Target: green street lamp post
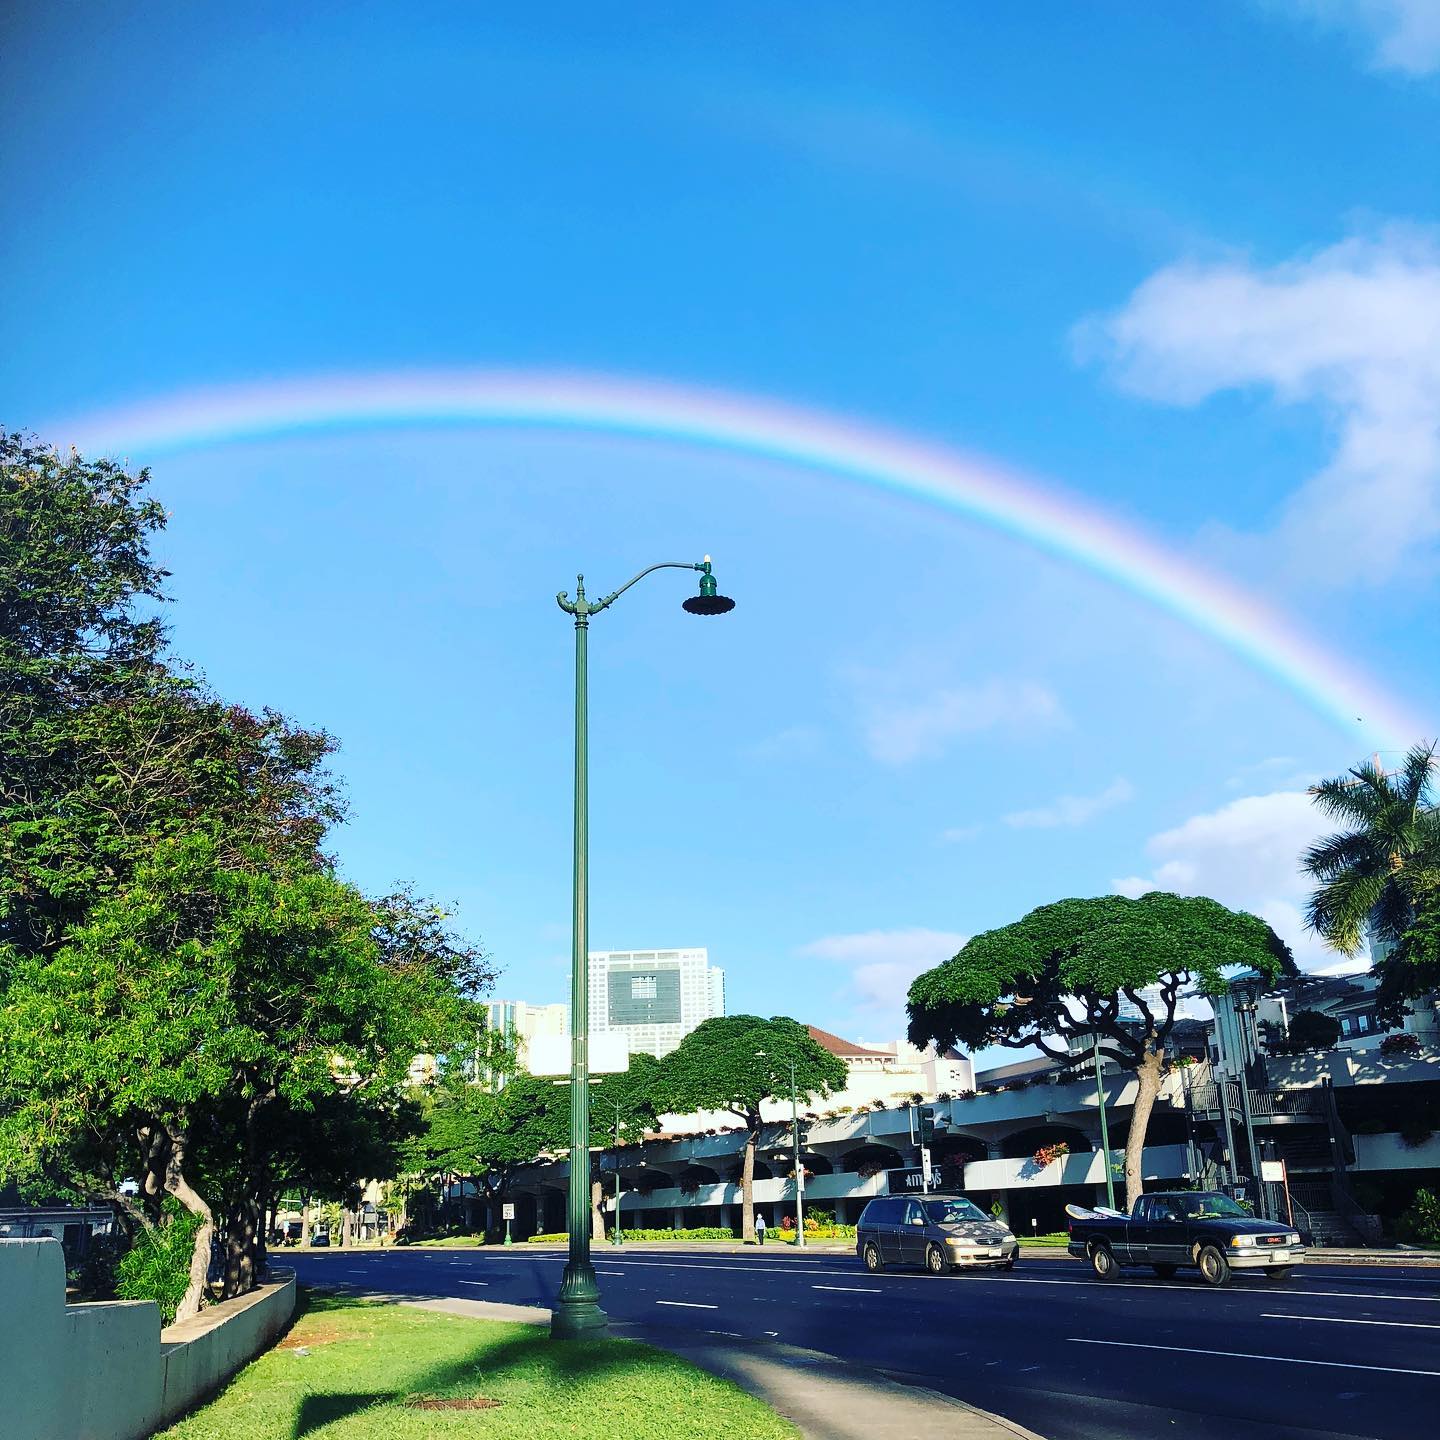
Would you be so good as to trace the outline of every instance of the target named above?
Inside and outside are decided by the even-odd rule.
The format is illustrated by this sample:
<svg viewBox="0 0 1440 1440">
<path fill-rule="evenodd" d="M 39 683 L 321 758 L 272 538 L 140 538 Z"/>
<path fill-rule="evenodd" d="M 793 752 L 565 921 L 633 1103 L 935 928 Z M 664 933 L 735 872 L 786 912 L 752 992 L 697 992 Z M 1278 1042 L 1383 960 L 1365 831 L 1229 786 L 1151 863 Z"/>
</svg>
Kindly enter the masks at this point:
<svg viewBox="0 0 1440 1440">
<path fill-rule="evenodd" d="M 792 1103 L 792 1157 L 796 1186 L 796 1208 L 797 1246 L 803 1248 L 806 1244 L 804 1226 L 804 1179 L 798 1110 L 798 1094 L 796 1078 L 796 1063 L 793 1056 L 787 1059 L 790 1077 L 790 1091 Z M 755 1059 L 773 1058 L 763 1051 L 756 1051 Z"/>
<path fill-rule="evenodd" d="M 789 1063 L 792 1106 L 793 1151 L 796 1188 L 796 1205 L 797 1247 L 804 1248 L 806 1244 L 804 1224 L 804 1171 L 801 1150 L 795 1061 L 792 1056 Z"/>
<path fill-rule="evenodd" d="M 589 1189 L 588 902 L 587 645 L 590 618 L 609 607 L 626 590 L 657 569 L 674 568 L 700 572 L 699 593 L 683 601 L 685 611 L 701 616 L 722 614 L 734 608 L 734 601 L 719 594 L 708 555 L 702 562 L 662 562 L 644 569 L 617 590 L 595 602 L 588 601 L 580 574 L 574 601 L 563 591 L 556 596 L 560 609 L 573 616 L 576 636 L 572 972 L 571 981 L 571 1135 L 568 1204 L 569 1254 L 552 1317 L 552 1338 L 567 1339 L 602 1333 L 608 1321 L 598 1304 L 599 1290 L 590 1256 L 591 1203 Z"/>
<path fill-rule="evenodd" d="M 1093 1058 L 1101 1133 L 1101 1146 L 1104 1159 L 1104 1168 L 1108 1207 L 1113 1210 L 1115 1206 L 1115 1191 L 1109 1143 L 1109 1135 L 1099 1042 L 1099 1032 L 1093 1035 Z"/>
<path fill-rule="evenodd" d="M 615 1143 L 616 1147 L 615 1160 L 615 1195 L 614 1199 L 615 1213 L 613 1232 L 613 1244 L 618 1246 L 624 1243 L 621 1228 L 621 1159 L 620 1155 L 621 1133 L 621 1105 L 619 1101 L 614 1101 L 615 1115 Z"/>
</svg>

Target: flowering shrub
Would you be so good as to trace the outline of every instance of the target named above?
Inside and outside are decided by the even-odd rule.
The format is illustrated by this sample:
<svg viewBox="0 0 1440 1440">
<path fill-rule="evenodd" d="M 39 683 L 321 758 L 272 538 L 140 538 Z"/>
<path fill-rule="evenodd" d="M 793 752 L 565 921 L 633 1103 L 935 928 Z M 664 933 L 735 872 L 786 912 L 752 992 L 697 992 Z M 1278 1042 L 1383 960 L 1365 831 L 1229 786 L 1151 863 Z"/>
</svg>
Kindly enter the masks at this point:
<svg viewBox="0 0 1440 1440">
<path fill-rule="evenodd" d="M 1409 1032 L 1399 1032 L 1387 1036 L 1382 1040 L 1379 1050 L 1382 1056 L 1391 1057 L 1418 1054 L 1421 1048 L 1419 1037 Z"/>
<path fill-rule="evenodd" d="M 1069 1145 L 1064 1141 L 1041 1147 L 1033 1155 L 1033 1163 L 1041 1169 L 1070 1154 Z"/>
</svg>

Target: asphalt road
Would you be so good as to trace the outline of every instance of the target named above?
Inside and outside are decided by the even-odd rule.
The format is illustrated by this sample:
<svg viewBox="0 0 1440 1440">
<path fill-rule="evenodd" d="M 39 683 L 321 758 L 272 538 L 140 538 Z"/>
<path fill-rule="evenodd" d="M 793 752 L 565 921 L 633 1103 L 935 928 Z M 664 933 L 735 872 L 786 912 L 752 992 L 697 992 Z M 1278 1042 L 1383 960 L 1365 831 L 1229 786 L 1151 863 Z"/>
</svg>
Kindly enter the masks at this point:
<svg viewBox="0 0 1440 1440">
<path fill-rule="evenodd" d="M 1083 1265 L 1061 1259 L 1023 1259 L 1013 1273 L 973 1272 L 944 1277 L 893 1271 L 871 1277 L 847 1254 L 714 1255 L 603 1247 L 594 1256 L 607 1314 L 650 1329 L 679 1328 L 801 1345 L 881 1369 L 895 1378 L 941 1390 L 1013 1419 L 1052 1440 L 1113 1440 L 1118 1437 L 1242 1440 L 1340 1436 L 1403 1440 L 1433 1433 L 1440 1407 L 1440 1269 L 1308 1265 L 1288 1283 L 1240 1277 L 1230 1289 L 1211 1290 L 1185 1271 L 1168 1283 L 1137 1269 L 1116 1285 L 1096 1283 Z M 562 1251 L 373 1251 L 285 1252 L 303 1282 L 391 1294 L 460 1297 L 517 1304 L 551 1304 L 566 1260 Z"/>
</svg>

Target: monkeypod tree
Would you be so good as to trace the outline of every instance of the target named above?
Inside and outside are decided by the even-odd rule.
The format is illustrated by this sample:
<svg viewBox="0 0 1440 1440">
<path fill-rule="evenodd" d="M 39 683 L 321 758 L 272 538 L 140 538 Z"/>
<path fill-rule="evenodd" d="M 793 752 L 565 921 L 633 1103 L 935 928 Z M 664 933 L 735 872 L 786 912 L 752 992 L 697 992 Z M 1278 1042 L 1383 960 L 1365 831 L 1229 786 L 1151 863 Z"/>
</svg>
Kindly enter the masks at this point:
<svg viewBox="0 0 1440 1440">
<path fill-rule="evenodd" d="M 787 1017 L 762 1018 L 748 1014 L 707 1019 L 662 1060 L 656 1088 L 663 1108 L 676 1114 L 705 1110 L 728 1112 L 744 1121 L 745 1139 L 742 1174 L 742 1239 L 754 1240 L 753 1186 L 755 1153 L 762 1123 L 761 1107 L 766 1100 L 790 1097 L 793 1062 L 795 1087 L 800 1098 L 823 1097 L 845 1087 L 847 1072 L 843 1062 L 819 1045 L 804 1026 Z"/>
<path fill-rule="evenodd" d="M 1288 950 L 1264 921 L 1206 898 L 1152 892 L 1135 900 L 1117 895 L 1062 901 L 1037 908 L 1013 924 L 975 936 L 953 958 L 919 976 L 909 989 L 909 1038 L 914 1045 L 1034 1048 L 1063 1063 L 1073 1060 L 1070 1043 L 1098 1037 L 1100 1052 L 1136 1076 L 1138 1087 L 1126 1145 L 1125 1182 L 1130 1202 L 1142 1193 L 1142 1154 L 1149 1120 L 1165 1068 L 1165 1044 L 1175 1024 L 1181 989 L 1192 984 L 1203 994 L 1217 994 L 1225 987 L 1225 971 L 1238 967 L 1253 969 L 1269 979 L 1296 970 Z M 1139 1021 L 1121 1017 L 1126 1002 Z"/>
</svg>

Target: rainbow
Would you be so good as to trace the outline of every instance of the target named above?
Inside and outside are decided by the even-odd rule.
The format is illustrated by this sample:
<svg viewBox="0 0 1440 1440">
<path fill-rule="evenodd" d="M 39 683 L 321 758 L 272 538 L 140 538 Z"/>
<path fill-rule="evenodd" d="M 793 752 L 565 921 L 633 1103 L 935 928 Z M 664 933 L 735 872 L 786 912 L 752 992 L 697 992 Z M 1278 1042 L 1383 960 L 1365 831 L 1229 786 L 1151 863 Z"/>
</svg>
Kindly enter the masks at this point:
<svg viewBox="0 0 1440 1440">
<path fill-rule="evenodd" d="M 546 428 L 675 441 L 788 463 L 918 500 L 964 515 L 1090 570 L 1190 625 L 1289 688 L 1348 734 L 1388 750 L 1413 743 L 1425 730 L 1396 698 L 1302 634 L 1254 595 L 1098 509 L 1045 487 L 998 464 L 868 424 L 744 395 L 587 373 L 501 370 L 466 370 L 336 375 L 179 392 L 150 402 L 83 415 L 44 428 L 46 436 L 91 452 L 136 454 L 145 461 L 164 454 L 264 438 L 367 428 L 469 425 Z"/>
</svg>

